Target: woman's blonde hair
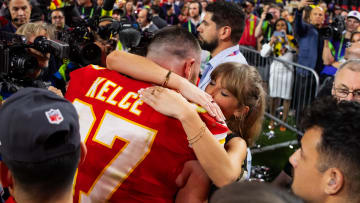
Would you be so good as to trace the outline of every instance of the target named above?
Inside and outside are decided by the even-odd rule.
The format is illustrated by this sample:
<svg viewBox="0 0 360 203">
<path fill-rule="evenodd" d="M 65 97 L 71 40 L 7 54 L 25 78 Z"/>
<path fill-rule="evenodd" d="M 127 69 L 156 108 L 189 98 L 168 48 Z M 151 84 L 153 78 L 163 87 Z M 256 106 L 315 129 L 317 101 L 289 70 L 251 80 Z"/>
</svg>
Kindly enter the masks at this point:
<svg viewBox="0 0 360 203">
<path fill-rule="evenodd" d="M 46 32 L 49 37 L 51 37 L 53 33 L 51 33 L 51 32 L 48 25 L 45 23 L 39 22 L 37 23 L 28 23 L 24 24 L 17 29 L 16 34 L 23 35 L 28 39 L 32 36 L 36 36 L 40 34 L 42 30 L 43 31 L 47 31 Z"/>
<path fill-rule="evenodd" d="M 255 67 L 238 63 L 230 62 L 219 65 L 211 74 L 211 79 L 215 81 L 217 77 L 222 77 L 222 87 L 228 90 L 237 99 L 239 108 L 246 106 L 249 106 L 249 111 L 245 114 L 239 117 L 232 115 L 230 119 L 227 120 L 227 124 L 230 130 L 241 135 L 241 136 L 246 142 L 248 146 L 251 146 L 256 140 L 261 131 L 265 110 L 265 99 L 266 95 L 262 85 L 262 79 Z"/>
</svg>

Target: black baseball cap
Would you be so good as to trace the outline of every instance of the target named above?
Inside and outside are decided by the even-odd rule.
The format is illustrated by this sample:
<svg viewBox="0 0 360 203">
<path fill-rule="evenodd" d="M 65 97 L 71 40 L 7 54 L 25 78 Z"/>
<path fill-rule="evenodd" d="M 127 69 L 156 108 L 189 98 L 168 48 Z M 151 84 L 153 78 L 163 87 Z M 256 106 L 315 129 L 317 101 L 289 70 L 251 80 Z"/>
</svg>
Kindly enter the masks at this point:
<svg viewBox="0 0 360 203">
<path fill-rule="evenodd" d="M 4 159 L 22 162 L 35 163 L 44 161 L 74 152 L 79 149 L 80 145 L 79 120 L 76 110 L 72 104 L 67 100 L 45 89 L 37 88 L 23 88 L 8 98 L 0 108 L 0 154 Z"/>
</svg>

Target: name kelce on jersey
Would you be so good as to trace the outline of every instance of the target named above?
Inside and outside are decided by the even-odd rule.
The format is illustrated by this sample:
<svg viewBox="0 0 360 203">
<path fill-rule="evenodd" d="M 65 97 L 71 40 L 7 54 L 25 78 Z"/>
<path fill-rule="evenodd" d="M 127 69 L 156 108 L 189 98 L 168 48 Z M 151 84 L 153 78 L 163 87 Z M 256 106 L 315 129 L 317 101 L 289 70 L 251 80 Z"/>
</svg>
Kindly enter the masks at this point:
<svg viewBox="0 0 360 203">
<path fill-rule="evenodd" d="M 140 100 L 140 99 L 138 94 L 134 92 L 129 91 L 122 97 L 116 100 L 115 99 L 119 93 L 123 90 L 123 87 L 122 87 L 110 80 L 102 77 L 98 77 L 93 83 L 87 92 L 85 96 L 91 98 L 93 98 L 111 105 L 116 106 L 122 109 L 127 110 L 132 113 L 138 116 L 140 116 L 142 111 L 137 108 L 142 105 L 144 101 Z"/>
</svg>

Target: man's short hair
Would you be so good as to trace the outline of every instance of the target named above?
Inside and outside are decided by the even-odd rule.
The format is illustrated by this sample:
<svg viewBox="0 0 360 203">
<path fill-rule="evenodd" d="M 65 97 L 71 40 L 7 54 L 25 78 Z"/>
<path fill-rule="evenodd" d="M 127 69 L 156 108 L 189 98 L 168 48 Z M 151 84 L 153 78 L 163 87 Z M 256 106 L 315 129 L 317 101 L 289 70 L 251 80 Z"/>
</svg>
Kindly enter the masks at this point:
<svg viewBox="0 0 360 203">
<path fill-rule="evenodd" d="M 153 14 L 160 14 L 161 10 L 161 7 L 160 7 L 156 5 L 152 5 L 151 8 L 153 10 Z"/>
<path fill-rule="evenodd" d="M 71 187 L 76 169 L 79 162 L 81 150 L 80 143 L 79 121 L 78 116 L 74 107 L 69 101 L 47 90 L 38 88 L 23 88 L 7 99 L 0 109 L 0 127 L 2 131 L 0 135 L 0 151 L 3 161 L 12 173 L 17 185 L 31 197 L 44 200 L 66 191 Z"/>
<path fill-rule="evenodd" d="M 336 79 L 336 75 L 343 69 L 350 69 L 352 71 L 356 72 L 360 72 L 360 59 L 352 59 L 348 60 L 340 66 L 336 74 L 335 73 L 335 77 Z"/>
<path fill-rule="evenodd" d="M 279 10 L 280 12 L 282 8 L 278 5 L 274 3 L 272 3 L 270 4 L 268 9 L 274 8 Z"/>
<path fill-rule="evenodd" d="M 326 97 L 317 100 L 305 111 L 302 122 L 302 127 L 306 130 L 315 127 L 320 127 L 322 130 L 322 134 L 321 139 L 317 146 L 317 150 L 319 154 L 318 166 L 317 167 L 320 172 L 323 172 L 332 167 L 340 169 L 344 175 L 345 185 L 347 185 L 349 197 L 358 197 L 360 189 L 360 124 L 360 103 L 356 102 L 342 101 L 340 103 L 334 98 L 330 97 Z"/>
<path fill-rule="evenodd" d="M 65 16 L 64 10 L 61 8 L 57 8 L 53 10 L 52 9 L 51 14 L 56 11 L 59 11 L 60 12 Z"/>
<path fill-rule="evenodd" d="M 185 29 L 177 26 L 168 26 L 158 31 L 153 38 L 150 43 L 148 47 L 147 56 L 153 56 L 161 54 L 167 54 L 175 57 L 181 60 L 194 57 L 194 54 L 200 55 L 201 49 L 199 44 L 196 38 L 189 32 Z"/>
<path fill-rule="evenodd" d="M 245 14 L 237 4 L 228 2 L 216 1 L 218 2 L 211 3 L 206 7 L 206 11 L 212 13 L 213 15 L 211 20 L 215 22 L 218 29 L 224 26 L 228 26 L 231 27 L 231 41 L 234 43 L 238 43 L 242 35 L 245 25 Z"/>
</svg>

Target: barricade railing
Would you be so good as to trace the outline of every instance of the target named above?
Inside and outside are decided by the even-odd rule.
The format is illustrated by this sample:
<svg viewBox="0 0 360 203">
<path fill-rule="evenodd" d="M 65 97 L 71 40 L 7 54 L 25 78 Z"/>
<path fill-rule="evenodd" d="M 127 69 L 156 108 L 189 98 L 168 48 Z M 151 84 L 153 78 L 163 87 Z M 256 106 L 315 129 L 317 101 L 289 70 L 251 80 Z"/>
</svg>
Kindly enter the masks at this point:
<svg viewBox="0 0 360 203">
<path fill-rule="evenodd" d="M 312 69 L 293 62 L 276 57 L 268 56 L 270 57 L 262 57 L 258 51 L 247 47 L 240 46 L 240 50 L 241 52 L 247 60 L 248 64 L 257 68 L 263 80 L 264 87 L 268 94 L 268 102 L 266 116 L 270 119 L 269 128 L 275 127 L 274 122 L 278 123 L 282 129 L 286 128 L 300 135 L 304 134 L 298 128 L 302 111 L 306 106 L 310 105 L 316 96 L 319 88 L 319 78 L 316 72 Z"/>
</svg>

